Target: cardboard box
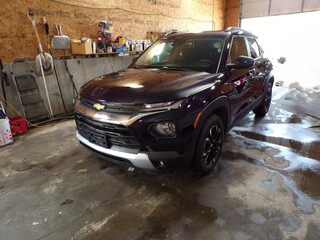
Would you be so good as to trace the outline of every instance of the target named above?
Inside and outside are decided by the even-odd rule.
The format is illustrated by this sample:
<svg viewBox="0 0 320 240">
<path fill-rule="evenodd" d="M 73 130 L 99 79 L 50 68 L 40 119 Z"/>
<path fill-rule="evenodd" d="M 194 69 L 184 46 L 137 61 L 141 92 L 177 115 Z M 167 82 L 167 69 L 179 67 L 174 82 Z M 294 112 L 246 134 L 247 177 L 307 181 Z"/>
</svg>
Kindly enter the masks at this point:
<svg viewBox="0 0 320 240">
<path fill-rule="evenodd" d="M 92 54 L 92 43 L 91 41 L 87 41 L 83 42 L 84 41 L 72 39 L 71 42 L 72 53 L 75 54 Z"/>
</svg>

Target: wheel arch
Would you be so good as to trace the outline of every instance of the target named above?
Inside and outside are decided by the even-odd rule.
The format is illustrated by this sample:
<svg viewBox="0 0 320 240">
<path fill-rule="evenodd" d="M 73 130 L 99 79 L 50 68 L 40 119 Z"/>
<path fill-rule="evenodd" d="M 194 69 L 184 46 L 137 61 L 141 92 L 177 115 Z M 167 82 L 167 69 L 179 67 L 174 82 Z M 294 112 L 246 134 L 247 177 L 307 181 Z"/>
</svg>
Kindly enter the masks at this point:
<svg viewBox="0 0 320 240">
<path fill-rule="evenodd" d="M 192 142 L 193 150 L 190 161 L 192 165 L 198 142 L 199 137 L 201 133 L 203 127 L 205 123 L 209 117 L 215 114 L 220 117 L 224 128 L 224 132 L 225 134 L 228 132 L 230 124 L 230 107 L 229 100 L 227 96 L 220 96 L 205 107 L 205 108 L 201 113 L 201 115 L 198 122 L 196 126 L 195 133 Z"/>
<path fill-rule="evenodd" d="M 196 128 L 197 138 L 202 128 L 206 121 L 211 115 L 215 114 L 219 116 L 220 117 L 224 127 L 225 133 L 227 130 L 229 125 L 230 117 L 230 108 L 229 99 L 225 96 L 221 96 L 216 99 L 206 106 L 204 110 L 203 110 L 197 125 Z"/>
<path fill-rule="evenodd" d="M 274 75 L 269 75 L 268 80 L 269 83 L 270 81 L 273 87 L 274 82 L 275 78 L 274 80 Z"/>
<path fill-rule="evenodd" d="M 229 99 L 225 96 L 221 96 L 216 99 L 206 106 L 202 112 L 198 122 L 195 129 L 195 133 L 193 139 L 193 146 L 196 146 L 198 141 L 199 136 L 204 125 L 206 121 L 211 115 L 215 114 L 219 116 L 220 117 L 223 124 L 225 134 L 229 130 L 230 122 L 230 108 Z"/>
</svg>

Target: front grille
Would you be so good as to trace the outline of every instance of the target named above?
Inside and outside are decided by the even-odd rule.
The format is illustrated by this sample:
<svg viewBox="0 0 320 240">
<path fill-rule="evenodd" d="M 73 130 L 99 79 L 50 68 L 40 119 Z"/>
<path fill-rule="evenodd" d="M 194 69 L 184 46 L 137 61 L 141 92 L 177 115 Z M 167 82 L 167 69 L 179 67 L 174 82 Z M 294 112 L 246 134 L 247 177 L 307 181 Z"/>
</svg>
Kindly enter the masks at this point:
<svg viewBox="0 0 320 240">
<path fill-rule="evenodd" d="M 123 113 L 132 114 L 137 113 L 137 109 L 135 105 L 131 104 L 116 103 L 112 103 L 108 102 L 109 103 L 99 102 L 100 104 L 104 105 L 104 109 L 100 111 L 119 113 Z M 87 98 L 83 97 L 81 97 L 80 100 L 82 104 L 91 108 L 96 109 L 92 106 L 97 102 Z"/>
<path fill-rule="evenodd" d="M 120 125 L 113 124 L 100 122 L 83 116 L 77 113 L 75 116 L 77 127 L 79 134 L 85 138 L 92 143 L 101 146 L 105 148 L 110 148 L 114 146 L 129 148 L 134 149 L 140 149 L 140 144 L 132 133 L 127 127 Z"/>
</svg>

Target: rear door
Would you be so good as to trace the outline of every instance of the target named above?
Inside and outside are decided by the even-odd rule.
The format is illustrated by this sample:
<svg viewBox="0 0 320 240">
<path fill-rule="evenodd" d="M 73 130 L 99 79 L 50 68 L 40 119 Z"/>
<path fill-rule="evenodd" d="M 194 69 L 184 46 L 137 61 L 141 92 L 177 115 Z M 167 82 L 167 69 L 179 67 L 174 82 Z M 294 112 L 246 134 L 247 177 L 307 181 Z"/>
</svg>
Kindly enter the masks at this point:
<svg viewBox="0 0 320 240">
<path fill-rule="evenodd" d="M 264 82 L 269 73 L 268 68 L 271 64 L 269 60 L 265 58 L 263 58 L 263 52 L 261 48 L 259 46 L 255 38 L 251 37 L 246 37 L 247 42 L 249 51 L 249 56 L 253 58 L 255 63 L 253 69 L 250 69 L 250 74 L 253 74 L 254 78 L 253 77 L 251 92 L 252 90 L 252 101 L 256 101 L 258 97 L 259 98 L 263 97 L 264 86 L 265 86 Z"/>
</svg>

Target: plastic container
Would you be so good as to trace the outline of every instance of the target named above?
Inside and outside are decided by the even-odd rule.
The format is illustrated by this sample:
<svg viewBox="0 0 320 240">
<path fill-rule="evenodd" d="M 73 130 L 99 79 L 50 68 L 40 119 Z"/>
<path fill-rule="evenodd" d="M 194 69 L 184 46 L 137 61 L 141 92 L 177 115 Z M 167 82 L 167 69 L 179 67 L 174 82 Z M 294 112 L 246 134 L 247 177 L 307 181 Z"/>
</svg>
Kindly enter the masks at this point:
<svg viewBox="0 0 320 240">
<path fill-rule="evenodd" d="M 0 146 L 4 146 L 8 144 L 13 142 L 12 134 L 11 133 L 9 119 L 7 118 L 2 118 L 4 119 L 0 119 Z"/>
<path fill-rule="evenodd" d="M 10 118 L 10 122 L 11 132 L 13 136 L 15 136 L 26 132 L 27 130 L 27 126 L 25 118 L 21 116 L 16 116 L 18 117 L 14 117 Z"/>
</svg>

